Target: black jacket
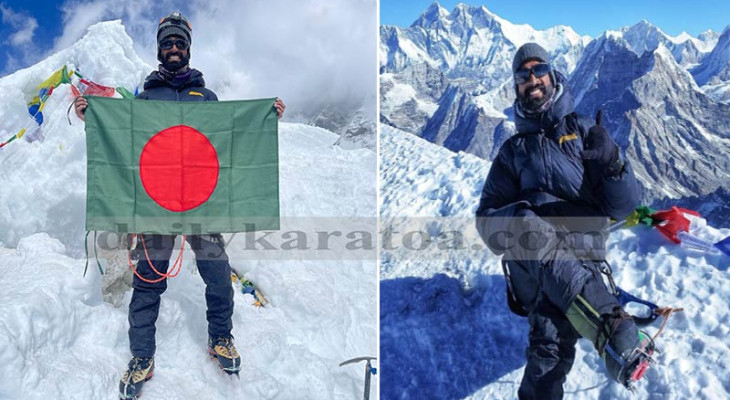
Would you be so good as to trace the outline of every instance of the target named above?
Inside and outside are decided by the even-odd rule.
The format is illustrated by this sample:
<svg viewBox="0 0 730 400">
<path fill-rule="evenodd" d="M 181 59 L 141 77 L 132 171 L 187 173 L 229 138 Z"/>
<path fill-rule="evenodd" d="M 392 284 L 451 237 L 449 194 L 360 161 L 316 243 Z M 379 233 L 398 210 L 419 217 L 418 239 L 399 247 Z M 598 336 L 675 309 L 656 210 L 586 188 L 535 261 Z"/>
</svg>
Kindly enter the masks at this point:
<svg viewBox="0 0 730 400">
<path fill-rule="evenodd" d="M 151 72 L 146 79 L 144 85 L 144 91 L 137 95 L 136 99 L 152 100 L 175 101 L 217 101 L 218 99 L 215 93 L 205 87 L 205 83 L 202 73 L 195 69 L 191 69 L 191 73 L 188 79 L 179 82 L 165 79 L 160 72 L 156 71 Z"/>
<path fill-rule="evenodd" d="M 594 122 L 591 118 L 573 113 L 574 101 L 564 79 L 559 73 L 557 91 L 553 106 L 536 118 L 527 118 L 520 110 L 519 103 L 515 102 L 515 122 L 518 133 L 507 140 L 502 146 L 492 164 L 481 194 L 480 204 L 476 213 L 479 233 L 493 252 L 502 254 L 490 244 L 488 239 L 493 233 L 510 231 L 511 216 L 523 215 L 526 208 L 540 217 L 572 217 L 603 216 L 621 220 L 632 212 L 638 202 L 638 186 L 632 169 L 628 162 L 617 176 L 605 176 L 595 171 L 586 170 L 580 154 L 587 134 Z"/>
</svg>

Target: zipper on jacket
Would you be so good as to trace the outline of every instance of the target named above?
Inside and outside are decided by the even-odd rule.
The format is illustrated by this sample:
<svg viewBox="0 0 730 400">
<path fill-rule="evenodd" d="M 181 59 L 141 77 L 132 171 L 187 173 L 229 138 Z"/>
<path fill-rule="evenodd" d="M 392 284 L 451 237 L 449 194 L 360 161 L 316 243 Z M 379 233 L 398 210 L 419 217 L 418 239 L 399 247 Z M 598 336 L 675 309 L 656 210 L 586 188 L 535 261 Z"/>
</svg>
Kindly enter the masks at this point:
<svg viewBox="0 0 730 400">
<path fill-rule="evenodd" d="M 547 138 L 547 133 L 544 128 L 545 124 L 545 118 L 546 114 L 545 112 L 541 114 L 540 128 L 542 133 L 541 138 L 545 176 L 546 181 L 545 183 L 547 188 L 551 193 L 553 190 L 553 170 L 549 161 L 552 161 L 552 157 L 549 156 L 548 150 L 550 150 L 545 147 L 550 147 L 552 139 Z M 555 130 L 555 125 L 551 129 Z"/>
</svg>

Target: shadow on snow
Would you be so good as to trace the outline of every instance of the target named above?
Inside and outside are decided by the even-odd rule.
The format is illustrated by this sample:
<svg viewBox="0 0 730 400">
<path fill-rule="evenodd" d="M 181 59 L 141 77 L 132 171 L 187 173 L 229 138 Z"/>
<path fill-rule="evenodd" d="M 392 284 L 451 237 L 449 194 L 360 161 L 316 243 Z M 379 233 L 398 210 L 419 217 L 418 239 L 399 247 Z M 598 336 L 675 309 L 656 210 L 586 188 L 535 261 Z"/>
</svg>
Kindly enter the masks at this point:
<svg viewBox="0 0 730 400">
<path fill-rule="evenodd" d="M 464 290 L 459 280 L 440 274 L 427 279 L 410 277 L 381 281 L 381 394 L 384 399 L 461 399 L 494 382 L 506 374 L 524 366 L 528 327 L 527 320 L 511 314 L 507 307 L 504 278 L 500 275 L 483 276 L 474 289 Z"/>
</svg>

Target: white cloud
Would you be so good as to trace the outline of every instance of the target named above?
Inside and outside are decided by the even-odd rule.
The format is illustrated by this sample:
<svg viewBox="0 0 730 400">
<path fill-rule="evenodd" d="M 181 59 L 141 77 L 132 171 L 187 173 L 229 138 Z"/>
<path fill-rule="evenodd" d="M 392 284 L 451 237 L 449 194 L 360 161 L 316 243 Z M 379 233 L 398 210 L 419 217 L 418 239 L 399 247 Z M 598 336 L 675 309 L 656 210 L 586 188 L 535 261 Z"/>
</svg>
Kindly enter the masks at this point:
<svg viewBox="0 0 730 400">
<path fill-rule="evenodd" d="M 218 78 L 215 84 L 221 88 L 221 96 L 227 98 L 280 96 L 291 105 L 306 112 L 312 112 L 325 103 L 337 103 L 346 106 L 361 103 L 364 97 L 369 97 L 374 109 L 377 77 L 376 52 L 376 4 L 374 0 L 331 0 L 326 2 L 289 0 L 274 2 L 241 2 L 233 0 L 219 0 L 216 7 L 202 7 L 203 0 L 199 0 L 198 11 L 192 15 L 195 31 L 192 63 Z"/>
<path fill-rule="evenodd" d="M 85 34 L 89 26 L 102 21 L 116 19 L 122 19 L 127 31 L 138 46 L 138 50 L 143 50 L 147 47 L 154 45 L 154 38 L 147 39 L 147 34 L 153 35 L 160 17 L 170 11 L 164 11 L 174 6 L 172 0 L 158 0 L 152 3 L 146 0 L 129 0 L 120 2 L 115 0 L 68 0 L 61 6 L 63 27 L 61 36 L 55 38 L 53 52 L 57 51 L 70 46 Z M 144 53 L 139 55 L 144 57 Z"/>
<path fill-rule="evenodd" d="M 54 51 L 67 47 L 84 35 L 87 27 L 99 21 L 121 18 L 141 58 L 153 65 L 157 65 L 155 35 L 158 20 L 173 10 L 180 10 L 193 24 L 193 42 L 191 50 L 191 65 L 203 72 L 209 87 L 217 92 L 222 99 L 235 99 L 279 96 L 287 103 L 289 116 L 299 113 L 310 116 L 327 104 L 336 104 L 349 108 L 364 104 L 375 115 L 377 69 L 376 58 L 376 0 L 281 0 L 276 2 L 227 0 L 204 1 L 160 0 L 152 3 L 142 0 L 120 2 L 109 0 L 68 0 L 63 7 L 63 34 L 55 40 Z"/>
<path fill-rule="evenodd" d="M 26 26 L 22 29 L 18 31 L 10 36 L 10 43 L 14 46 L 20 46 L 31 42 L 35 31 L 35 29 L 39 26 L 34 18 L 30 18 Z"/>
<path fill-rule="evenodd" d="M 2 13 L 2 22 L 11 26 L 16 31 L 10 35 L 8 40 L 11 45 L 16 47 L 31 43 L 35 31 L 38 27 L 37 20 L 31 16 L 21 12 L 16 12 L 11 9 L 0 4 L 0 13 Z"/>
<path fill-rule="evenodd" d="M 99 2 L 79 3 L 67 3 L 62 7 L 63 15 L 63 28 L 62 35 L 54 40 L 54 51 L 62 49 L 70 46 L 77 40 L 84 35 L 88 27 L 103 20 L 111 3 L 107 1 L 97 1 Z"/>
</svg>

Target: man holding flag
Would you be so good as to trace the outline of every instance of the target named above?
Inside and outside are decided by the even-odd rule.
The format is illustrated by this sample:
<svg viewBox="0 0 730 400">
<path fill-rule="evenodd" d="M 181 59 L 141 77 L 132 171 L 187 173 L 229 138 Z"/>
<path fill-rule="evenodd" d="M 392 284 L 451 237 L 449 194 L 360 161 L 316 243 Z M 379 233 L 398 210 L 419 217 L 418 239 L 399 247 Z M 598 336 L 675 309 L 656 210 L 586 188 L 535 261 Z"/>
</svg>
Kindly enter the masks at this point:
<svg viewBox="0 0 730 400">
<path fill-rule="evenodd" d="M 129 399 L 138 396 L 144 383 L 153 376 L 154 365 L 156 321 L 158 314 L 161 294 L 166 290 L 169 264 L 175 241 L 174 227 L 190 234 L 186 239 L 196 256 L 198 270 L 206 285 L 208 332 L 208 350 L 226 373 L 238 375 L 242 361 L 232 342 L 233 289 L 230 281 L 231 269 L 220 232 L 241 231 L 231 217 L 273 215 L 278 228 L 278 161 L 264 160 L 257 166 L 236 167 L 237 158 L 254 158 L 259 156 L 239 157 L 239 146 L 255 147 L 257 152 L 277 153 L 276 134 L 262 144 L 256 139 L 230 139 L 232 133 L 218 134 L 215 128 L 202 132 L 186 123 L 178 124 L 155 132 L 143 148 L 135 149 L 135 139 L 129 142 L 139 174 L 128 181 L 140 179 L 149 204 L 138 198 L 132 199 L 133 218 L 99 218 L 100 223 L 89 222 L 89 215 L 122 215 L 127 205 L 113 203 L 119 196 L 114 196 L 125 179 L 99 168 L 89 175 L 89 198 L 87 202 L 87 228 L 114 225 L 127 227 L 129 232 L 153 231 L 167 233 L 139 235 L 136 252 L 138 259 L 133 284 L 133 294 L 129 308 L 129 336 L 132 358 L 120 382 L 120 397 Z M 143 90 L 136 99 L 190 102 L 218 101 L 216 94 L 205 87 L 202 72 L 189 67 L 192 28 L 186 18 L 177 11 L 160 20 L 157 33 L 159 67 L 146 78 Z M 233 119 L 233 127 L 253 123 L 248 116 L 256 114 L 256 101 L 252 101 L 251 111 L 228 107 L 216 115 L 212 108 L 181 108 L 182 121 L 194 121 L 197 115 L 207 122 Z M 116 117 L 113 109 L 103 114 L 103 99 L 99 99 L 99 113 L 92 103 L 93 117 L 87 124 L 87 149 L 102 147 L 105 139 L 94 139 L 90 133 L 96 129 L 118 130 L 128 116 Z M 246 180 L 273 177 L 265 184 L 255 180 L 243 200 L 230 193 L 221 193 L 219 182 L 240 182 L 241 169 L 246 169 Z M 130 113 L 142 122 L 131 122 L 128 132 L 137 132 L 139 125 L 149 126 L 166 115 L 145 117 L 133 101 L 128 101 Z M 75 103 L 76 115 L 84 121 L 88 101 L 80 96 Z M 160 160 L 171 154 L 179 154 L 176 167 L 162 166 Z M 236 204 L 261 202 L 253 211 L 237 212 Z M 279 99 L 275 99 L 273 106 L 279 119 L 283 114 L 286 105 Z M 116 160 L 108 160 L 119 152 L 109 151 L 101 155 L 108 164 L 117 164 Z M 158 221 L 176 221 L 171 228 L 161 229 Z M 98 154 L 88 153 L 90 171 Z M 183 227 L 186 223 L 199 228 L 197 232 L 188 231 Z M 275 191 L 273 197 L 260 194 L 262 190 Z M 271 126 L 271 121 L 263 117 L 261 126 Z M 218 215 L 215 210 L 226 208 L 229 214 Z M 270 132 L 272 129 L 256 128 L 253 132 Z M 157 211 L 143 214 L 155 207 Z M 277 184 L 275 189 L 269 182 L 273 181 Z"/>
</svg>

